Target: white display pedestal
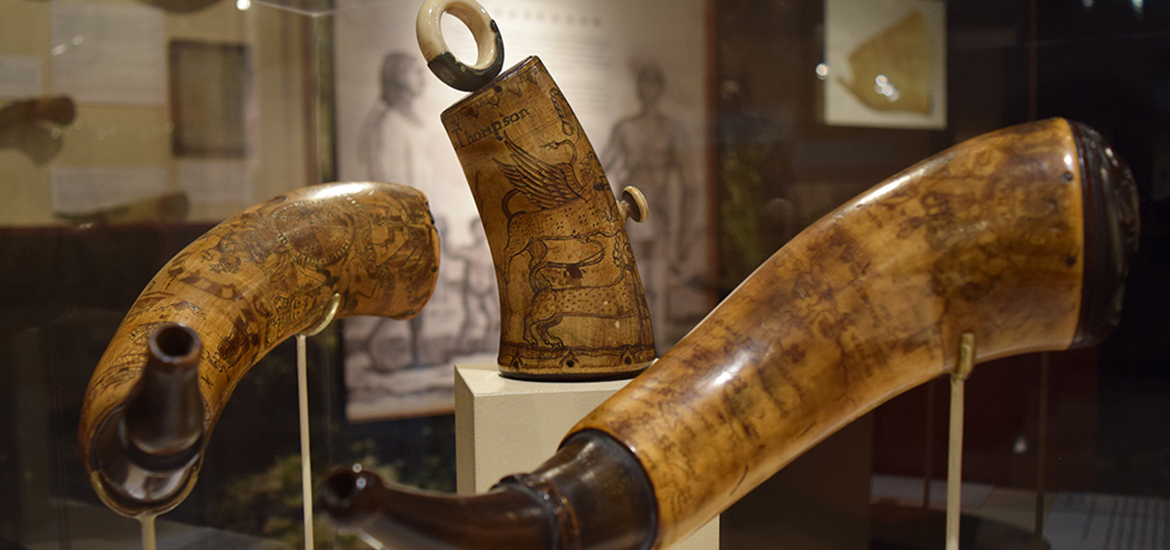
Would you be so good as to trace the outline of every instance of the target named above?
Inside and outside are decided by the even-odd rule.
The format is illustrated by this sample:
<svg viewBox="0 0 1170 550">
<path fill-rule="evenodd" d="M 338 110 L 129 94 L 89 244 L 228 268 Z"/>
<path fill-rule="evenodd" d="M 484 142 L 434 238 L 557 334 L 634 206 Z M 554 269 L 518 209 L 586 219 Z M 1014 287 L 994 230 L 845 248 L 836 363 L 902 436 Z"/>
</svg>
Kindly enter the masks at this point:
<svg viewBox="0 0 1170 550">
<path fill-rule="evenodd" d="M 532 382 L 503 378 L 495 364 L 457 365 L 455 369 L 455 413 L 457 446 L 457 489 L 460 494 L 484 492 L 505 476 L 533 470 L 554 454 L 564 436 L 579 420 L 626 384 L 629 380 L 597 382 Z M 689 538 L 673 547 L 680 550 L 714 550 L 719 548 L 719 518 L 716 517 Z"/>
</svg>

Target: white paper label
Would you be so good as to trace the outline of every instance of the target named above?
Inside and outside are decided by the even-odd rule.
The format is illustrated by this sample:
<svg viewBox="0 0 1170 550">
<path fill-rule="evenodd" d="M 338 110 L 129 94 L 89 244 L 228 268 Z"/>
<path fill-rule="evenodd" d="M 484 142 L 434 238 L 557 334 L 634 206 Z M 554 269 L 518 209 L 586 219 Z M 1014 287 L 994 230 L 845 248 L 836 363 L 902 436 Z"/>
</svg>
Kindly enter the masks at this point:
<svg viewBox="0 0 1170 550">
<path fill-rule="evenodd" d="M 179 160 L 178 165 L 178 186 L 185 191 L 192 204 L 225 203 L 252 203 L 251 186 L 246 160 Z"/>
<path fill-rule="evenodd" d="M 149 105 L 164 105 L 166 101 L 166 69 L 164 23 L 162 12 L 155 8 L 132 6 L 111 6 L 88 4 L 67 4 L 53 2 L 51 26 L 54 92 L 71 95 L 77 102 Z"/>
<path fill-rule="evenodd" d="M 65 214 L 78 214 L 89 213 L 165 194 L 168 189 L 167 181 L 168 175 L 166 168 L 158 166 L 130 167 L 71 167 L 61 166 L 50 169 L 53 211 Z"/>
<path fill-rule="evenodd" d="M 0 55 L 0 97 L 25 99 L 40 96 L 43 92 L 43 74 L 41 62 L 37 57 L 31 56 Z"/>
</svg>

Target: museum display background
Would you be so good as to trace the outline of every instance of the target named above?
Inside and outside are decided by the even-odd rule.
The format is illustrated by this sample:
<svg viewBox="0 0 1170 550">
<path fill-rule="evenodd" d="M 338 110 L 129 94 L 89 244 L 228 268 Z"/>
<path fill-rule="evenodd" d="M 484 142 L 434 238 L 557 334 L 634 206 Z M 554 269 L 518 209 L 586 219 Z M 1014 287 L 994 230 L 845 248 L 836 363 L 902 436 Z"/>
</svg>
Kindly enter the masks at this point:
<svg viewBox="0 0 1170 550">
<path fill-rule="evenodd" d="M 360 60 L 342 56 L 361 50 L 366 12 L 409 30 L 418 6 L 408 2 L 253 4 L 245 10 L 227 0 L 188 13 L 128 0 L 76 3 L 0 0 L 0 105 L 41 94 L 71 94 L 77 105 L 77 118 L 66 126 L 35 123 L 0 129 L 0 496 L 0 541 L 42 548 L 137 540 L 137 525 L 100 507 L 76 457 L 76 423 L 88 375 L 129 305 L 161 264 L 214 223 L 271 195 L 337 177 L 365 178 L 347 169 L 377 82 L 345 73 L 380 63 L 384 48 L 412 41 L 396 34 Z M 884 178 L 959 141 L 1008 125 L 1056 115 L 1086 122 L 1101 131 L 1129 163 L 1145 198 L 1142 248 L 1133 266 L 1120 330 L 1100 348 L 1048 355 L 1046 386 L 1038 354 L 982 365 L 968 382 L 965 480 L 974 484 L 965 511 L 1032 532 L 1035 491 L 1042 484 L 1052 510 L 1062 511 L 1059 495 L 1089 495 L 1135 530 L 1170 512 L 1170 437 L 1161 420 L 1170 416 L 1170 290 L 1170 237 L 1162 223 L 1170 206 L 1170 5 L 1123 0 L 945 2 L 944 71 L 945 129 L 933 130 L 825 125 L 826 87 L 835 83 L 825 46 L 829 24 L 824 1 L 724 0 L 688 3 L 670 22 L 691 32 L 668 77 L 666 106 L 685 113 L 696 192 L 710 200 L 693 221 L 712 245 L 706 290 L 720 298 L 807 224 Z M 881 548 L 900 533 L 870 502 L 897 494 L 906 509 L 921 501 L 921 475 L 945 473 L 946 384 L 938 381 L 891 401 L 799 460 L 722 516 L 723 547 Z M 216 430 L 199 483 L 188 501 L 163 518 L 162 535 L 261 547 L 296 546 L 300 530 L 293 347 L 285 344 L 243 379 Z M 450 414 L 356 423 L 347 416 L 346 339 L 337 325 L 309 342 L 315 470 L 361 458 L 406 483 L 451 491 L 454 487 L 454 427 Z M 568 94 L 598 150 L 604 149 L 620 116 L 637 110 L 633 81 L 623 60 L 611 70 L 578 75 L 548 63 L 557 80 L 613 78 L 617 105 L 608 110 Z M 67 64 L 64 59 L 90 46 L 84 33 L 104 33 L 119 47 L 142 46 L 134 89 Z M 225 46 L 230 55 L 186 65 L 194 79 L 170 62 L 174 42 Z M 582 3 L 581 10 L 606 10 L 621 48 L 638 42 L 638 26 L 622 20 L 622 3 Z M 117 206 L 184 192 L 183 216 L 157 208 L 128 211 Z M 246 143 L 242 151 L 176 147 L 175 131 L 188 139 Z M 540 40 L 508 42 L 509 64 L 528 54 L 546 56 Z M 459 98 L 455 93 L 417 105 L 418 115 L 438 124 L 438 110 Z M 176 85 L 199 82 L 185 98 L 223 98 L 215 108 L 175 100 Z M 654 26 L 646 11 L 675 5 L 662 0 L 639 3 L 637 25 Z M 427 190 L 436 204 L 449 194 L 468 193 L 459 181 Z M 523 20 L 524 2 L 501 5 L 500 21 Z M 362 547 L 321 527 L 318 541 Z M 451 243 L 456 248 L 472 242 L 471 228 L 461 225 Z M 142 36 L 116 36 L 118 21 L 135 23 Z M 76 22 L 77 13 L 111 22 L 101 30 Z M 401 341 L 383 353 L 410 354 Z M 572 13 L 575 2 L 558 2 L 556 8 Z M 555 51 L 555 35 L 543 39 Z"/>
</svg>

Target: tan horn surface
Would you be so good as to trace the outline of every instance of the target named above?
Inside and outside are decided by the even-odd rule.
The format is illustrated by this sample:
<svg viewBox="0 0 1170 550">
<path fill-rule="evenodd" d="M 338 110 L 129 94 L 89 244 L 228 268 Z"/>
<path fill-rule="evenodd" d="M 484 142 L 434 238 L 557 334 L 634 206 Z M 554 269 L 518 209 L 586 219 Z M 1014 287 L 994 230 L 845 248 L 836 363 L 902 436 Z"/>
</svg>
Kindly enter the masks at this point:
<svg viewBox="0 0 1170 550">
<path fill-rule="evenodd" d="M 973 332 L 980 362 L 1015 354 L 1068 348 L 1077 330 L 1083 270 L 1082 184 L 1075 140 L 1066 121 L 1054 119 L 1001 130 L 967 141 L 892 177 L 813 224 L 771 258 L 681 342 L 642 375 L 579 423 L 572 431 L 595 429 L 611 434 L 636 454 L 654 487 L 659 511 L 657 545 L 663 548 L 685 537 L 816 443 L 893 396 L 953 369 L 960 333 Z"/>
<path fill-rule="evenodd" d="M 117 431 L 106 425 L 122 418 L 124 406 L 147 361 L 147 338 L 158 325 L 168 321 L 191 328 L 203 346 L 198 364 L 199 389 L 205 405 L 203 447 L 236 384 L 254 364 L 280 342 L 318 322 L 335 292 L 341 296 L 336 318 L 352 315 L 375 315 L 405 319 L 418 313 L 433 293 L 438 271 L 438 239 L 425 195 L 405 186 L 376 183 L 340 183 L 307 187 L 278 196 L 224 221 L 181 251 L 151 280 L 130 310 L 93 373 L 85 396 L 79 430 L 80 453 L 96 490 L 113 510 L 126 515 L 163 512 L 179 504 L 194 483 L 202 457 L 173 475 L 185 476 L 178 488 L 156 496 L 140 480 L 137 487 L 114 481 L 116 465 L 123 461 L 116 439 Z"/>
</svg>

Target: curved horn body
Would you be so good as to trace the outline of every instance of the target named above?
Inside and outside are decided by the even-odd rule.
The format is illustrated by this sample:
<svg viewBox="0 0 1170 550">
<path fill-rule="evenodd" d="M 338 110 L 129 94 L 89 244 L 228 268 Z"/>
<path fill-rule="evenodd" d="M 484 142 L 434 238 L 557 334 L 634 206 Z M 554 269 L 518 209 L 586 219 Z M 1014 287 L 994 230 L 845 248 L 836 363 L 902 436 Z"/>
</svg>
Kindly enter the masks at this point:
<svg viewBox="0 0 1170 550">
<path fill-rule="evenodd" d="M 148 337 L 163 321 L 189 326 L 202 346 L 198 359 L 198 389 L 204 404 L 201 438 L 193 443 L 199 456 L 233 388 L 252 365 L 283 340 L 311 326 L 324 316 L 335 292 L 340 297 L 336 317 L 370 314 L 405 319 L 418 313 L 433 292 L 438 272 L 438 238 L 424 194 L 413 189 L 392 184 L 346 183 L 308 187 L 278 196 L 228 219 L 186 247 L 153 278 L 131 308 L 95 370 L 87 389 L 80 422 L 79 441 L 82 458 L 96 491 L 110 508 L 124 515 L 165 512 L 180 503 L 193 486 L 201 461 L 201 455 L 180 467 L 127 475 L 125 435 L 126 414 L 135 409 L 127 404 L 148 360 Z"/>
<path fill-rule="evenodd" d="M 1055 119 L 1005 129 L 965 142 L 892 177 L 809 227 L 758 269 L 678 345 L 572 429 L 560 453 L 530 476 L 545 471 L 555 462 L 582 463 L 593 492 L 563 490 L 555 478 L 539 490 L 558 506 L 546 514 L 561 548 L 664 548 L 682 539 L 816 443 L 889 398 L 952 369 L 961 333 L 974 333 L 978 361 L 1043 350 L 1061 350 L 1102 339 L 1115 316 L 1127 263 L 1137 243 L 1137 197 L 1131 175 L 1089 128 Z M 630 538 L 620 525 L 592 526 L 590 540 L 572 537 L 575 527 L 590 519 L 590 502 L 606 499 L 619 504 L 648 499 L 655 503 L 645 537 Z M 580 437 L 612 440 L 618 449 L 602 457 L 562 457 Z M 612 482 L 631 460 L 645 484 Z M 407 521 L 393 517 L 379 520 L 382 527 Z M 536 541 L 513 548 L 543 548 L 549 544 Z M 596 530 L 616 533 L 608 538 L 596 535 Z M 448 528 L 459 530 L 457 513 Z"/>
<path fill-rule="evenodd" d="M 1094 194 L 1124 185 L 1116 205 L 1136 215 L 1136 192 L 1128 172 L 1107 178 L 1084 169 L 1083 156 L 1101 148 L 1083 141 L 1100 138 L 1061 120 L 1050 120 L 1006 129 L 965 142 L 895 176 L 818 221 L 769 259 L 699 326 L 646 373 L 584 419 L 573 429 L 606 431 L 635 451 L 655 489 L 659 511 L 658 544 L 663 547 L 688 535 L 810 447 L 888 399 L 955 368 L 960 334 L 974 333 L 977 363 L 1028 352 L 1064 350 L 1103 336 L 1084 332 L 1098 321 L 1080 317 L 1085 303 L 1116 295 L 1118 281 L 1086 281 L 1086 256 L 1104 260 L 1101 248 L 1115 246 L 1102 234 L 1086 233 L 1086 203 L 1095 203 Z M 1117 249 L 1116 257 L 1129 258 L 1125 244 L 1136 245 L 1136 235 Z"/>
<path fill-rule="evenodd" d="M 497 363 L 507 377 L 543 380 L 593 380 L 635 376 L 656 357 L 650 313 L 625 226 L 624 214 L 635 210 L 640 220 L 646 212 L 616 202 L 598 157 L 573 110 L 540 60 L 531 56 L 443 112 L 442 120 L 474 195 L 495 265 L 501 308 L 501 335 Z"/>
<path fill-rule="evenodd" d="M 57 96 L 18 101 L 0 107 L 0 129 L 17 124 L 34 122 L 42 120 L 60 125 L 68 125 L 74 120 L 76 109 L 74 102 L 67 96 Z"/>
</svg>

